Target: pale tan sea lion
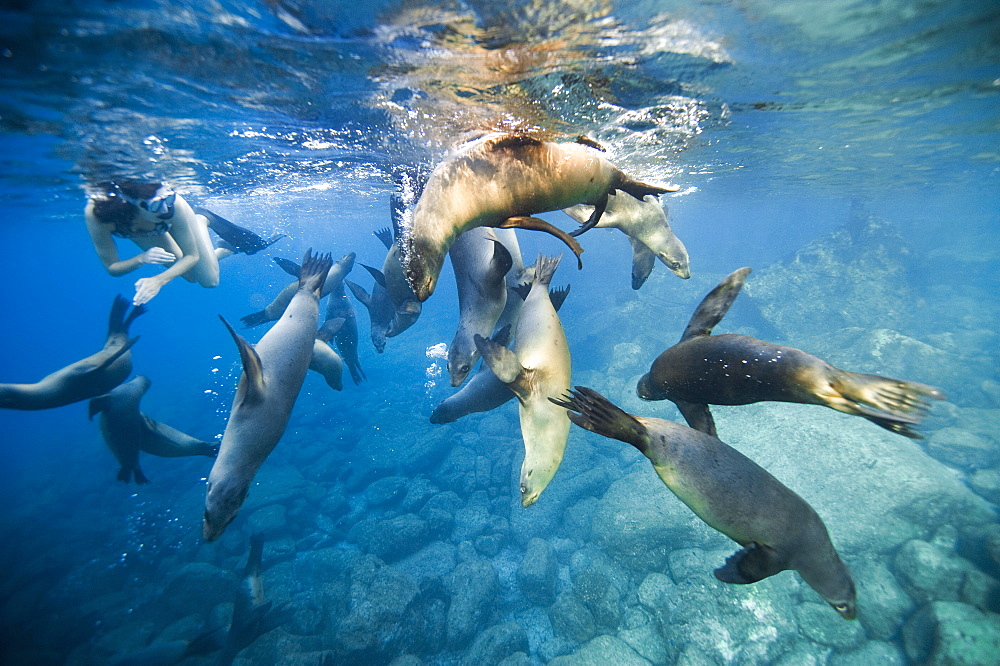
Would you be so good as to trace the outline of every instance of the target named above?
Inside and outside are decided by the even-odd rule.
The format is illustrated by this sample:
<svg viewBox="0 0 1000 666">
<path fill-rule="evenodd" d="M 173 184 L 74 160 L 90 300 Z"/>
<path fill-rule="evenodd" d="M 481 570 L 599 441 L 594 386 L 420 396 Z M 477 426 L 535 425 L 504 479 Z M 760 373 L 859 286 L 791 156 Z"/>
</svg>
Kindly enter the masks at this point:
<svg viewBox="0 0 1000 666">
<path fill-rule="evenodd" d="M 547 398 L 560 395 L 570 387 L 571 360 L 567 341 L 558 316 L 550 299 L 548 285 L 559 263 L 559 258 L 540 256 L 536 263 L 535 276 L 515 327 L 513 346 L 510 350 L 494 341 L 475 335 L 475 342 L 485 362 L 500 381 L 506 384 L 519 400 L 519 415 L 525 455 L 521 470 L 520 485 L 522 506 L 527 507 L 535 503 L 555 474 L 562 460 L 570 425 L 565 410 L 552 404 Z"/>
<path fill-rule="evenodd" d="M 131 349 L 139 337 L 128 338 L 129 327 L 135 319 L 146 311 L 145 306 L 135 306 L 126 317 L 130 302 L 118 294 L 114 300 L 109 319 L 109 326 L 104 347 L 98 352 L 48 375 L 34 384 L 0 384 L 0 408 L 26 410 L 38 410 L 62 406 L 104 394 L 120 384 L 128 377 L 132 369 Z"/>
<path fill-rule="evenodd" d="M 737 584 L 753 583 L 788 569 L 794 570 L 845 619 L 856 618 L 856 591 L 851 574 L 836 552 L 822 519 L 808 503 L 753 461 L 713 436 L 670 421 L 634 416 L 625 412 L 592 389 L 578 387 L 562 399 L 552 399 L 556 405 L 571 410 L 569 417 L 575 424 L 593 432 L 631 444 L 647 457 L 666 486 L 702 520 L 743 547 L 714 572 L 719 581 Z"/>
<path fill-rule="evenodd" d="M 609 193 L 620 190 L 639 198 L 672 190 L 634 181 L 603 157 L 600 150 L 583 143 L 555 143 L 515 134 L 491 134 L 462 146 L 432 171 L 413 213 L 411 222 L 400 246 L 403 271 L 418 301 L 425 301 L 434 291 L 445 256 L 455 238 L 472 228 L 482 226 L 543 230 L 563 240 L 579 258 L 582 248 L 570 236 L 533 215 L 582 203 L 594 205 L 593 224 L 601 218 Z"/>
<path fill-rule="evenodd" d="M 319 300 L 326 277 L 332 265 L 330 255 L 312 257 L 311 250 L 306 253 L 301 269 L 299 288 L 281 317 L 254 347 L 237 334 L 224 320 L 239 348 L 244 371 L 241 377 L 219 452 L 208 479 L 202 536 L 209 541 L 217 539 L 236 515 L 245 500 L 254 476 L 283 434 L 312 357 L 319 316 Z"/>
<path fill-rule="evenodd" d="M 654 260 L 658 259 L 679 277 L 687 280 L 690 276 L 690 263 L 686 248 L 673 232 L 661 203 L 654 197 L 648 195 L 641 200 L 634 197 L 621 194 L 610 194 L 605 212 L 594 226 L 600 228 L 617 228 L 629 238 L 633 248 L 632 289 L 639 289 L 646 280 L 652 269 Z M 584 226 L 592 216 L 592 206 L 578 205 L 563 210 Z M 570 232 L 574 236 L 580 232 Z"/>
<path fill-rule="evenodd" d="M 764 401 L 776 401 L 823 405 L 844 413 L 861 416 L 886 429 L 911 438 L 922 438 L 910 427 L 920 423 L 930 406 L 929 399 L 944 400 L 943 392 L 924 384 L 841 370 L 818 358 L 798 349 L 777 345 L 742 335 L 711 335 L 712 329 L 724 316 L 740 291 L 751 268 L 745 267 L 735 271 L 709 293 L 695 311 L 680 341 L 660 354 L 637 384 L 637 393 L 642 400 L 672 400 L 692 427 L 712 435 L 717 431 L 708 405 L 741 405 Z"/>
<path fill-rule="evenodd" d="M 343 387 L 343 363 L 341 358 L 332 348 L 329 343 L 336 335 L 345 321 L 343 318 L 327 319 L 316 333 L 309 369 L 314 371 L 322 376 L 329 387 L 337 391 L 341 391 Z"/>
</svg>

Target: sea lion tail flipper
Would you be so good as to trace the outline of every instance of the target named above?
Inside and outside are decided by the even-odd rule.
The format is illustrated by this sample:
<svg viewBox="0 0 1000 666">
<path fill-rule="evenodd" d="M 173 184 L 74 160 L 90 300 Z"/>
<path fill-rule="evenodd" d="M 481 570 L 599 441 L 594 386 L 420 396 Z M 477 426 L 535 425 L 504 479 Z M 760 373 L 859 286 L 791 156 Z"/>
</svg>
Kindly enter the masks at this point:
<svg viewBox="0 0 1000 666">
<path fill-rule="evenodd" d="M 492 335 L 490 339 L 494 342 L 505 347 L 510 343 L 510 336 L 512 328 L 512 324 L 506 324 Z"/>
<path fill-rule="evenodd" d="M 748 584 L 757 582 L 780 572 L 788 568 L 779 556 L 778 552 L 773 549 L 755 542 L 752 542 L 726 559 L 726 564 L 715 570 L 714 574 L 719 581 L 732 584 Z"/>
<path fill-rule="evenodd" d="M 681 342 L 696 336 L 709 335 L 714 327 L 724 316 L 742 289 L 745 279 L 752 269 L 748 267 L 743 267 L 731 273 L 710 292 L 697 307 L 680 339 Z"/>
<path fill-rule="evenodd" d="M 140 338 L 140 336 L 136 336 L 129 339 L 119 348 L 99 365 L 96 370 L 100 371 L 108 367 L 116 361 L 123 355 L 131 350 L 131 349 Z"/>
<path fill-rule="evenodd" d="M 557 269 L 561 259 L 561 256 L 556 257 L 539 254 L 535 264 L 533 284 L 549 285 L 553 276 Z"/>
<path fill-rule="evenodd" d="M 645 282 L 652 271 L 656 260 L 656 255 L 642 242 L 631 237 L 629 237 L 632 246 L 633 256 L 631 276 L 632 282 L 632 290 L 638 290 Z"/>
<path fill-rule="evenodd" d="M 88 404 L 88 419 L 92 420 L 94 416 L 108 408 L 110 399 L 110 394 L 103 394 L 105 395 L 98 396 L 90 400 Z"/>
<path fill-rule="evenodd" d="M 593 228 L 598 224 L 608 205 L 608 194 L 606 191 L 594 205 L 594 209 L 588 219 L 577 229 L 569 233 L 569 236 L 576 237 Z"/>
<path fill-rule="evenodd" d="M 570 291 L 570 285 L 567 284 L 565 287 L 555 288 L 549 290 L 549 297 L 554 309 L 558 312 L 564 303 Z"/>
<path fill-rule="evenodd" d="M 218 315 L 230 333 L 236 343 L 239 350 L 244 376 L 246 380 L 245 385 L 241 381 L 241 386 L 245 386 L 245 390 L 241 403 L 251 404 L 263 400 L 265 387 L 261 359 L 250 343 L 235 331 L 225 318 Z"/>
<path fill-rule="evenodd" d="M 522 301 L 526 300 L 529 293 L 531 289 L 531 283 L 525 282 L 526 283 L 521 283 L 513 287 L 510 287 L 510 290 L 514 292 L 520 297 Z"/>
<path fill-rule="evenodd" d="M 832 395 L 824 396 L 827 406 L 842 412 L 861 416 L 888 430 L 915 439 L 921 439 L 921 435 L 908 426 L 920 424 L 931 406 L 929 400 L 943 400 L 946 396 L 938 389 L 929 385 L 872 375 L 840 371 L 831 381 Z"/>
<path fill-rule="evenodd" d="M 137 463 L 132 471 L 136 484 L 143 485 L 147 484 L 150 482 L 141 469 Z"/>
<path fill-rule="evenodd" d="M 357 300 L 370 310 L 371 310 L 371 296 L 363 287 L 349 280 L 344 280 L 350 290 Z"/>
<path fill-rule="evenodd" d="M 383 244 L 387 250 L 391 249 L 393 242 L 394 242 L 392 230 L 389 228 L 383 228 L 372 232 Z M 394 219 L 396 214 L 395 211 L 396 209 L 394 205 L 392 208 Z"/>
<path fill-rule="evenodd" d="M 280 257 L 272 257 L 273 261 L 285 272 L 293 277 L 298 278 L 301 271 L 301 266 L 297 263 L 291 260 Z"/>
<path fill-rule="evenodd" d="M 560 398 L 549 397 L 549 401 L 569 411 L 568 417 L 575 424 L 589 431 L 630 444 L 645 454 L 649 444 L 649 435 L 645 426 L 634 416 L 625 412 L 602 395 L 587 387 L 577 386 Z"/>
<path fill-rule="evenodd" d="M 625 192 L 641 202 L 645 196 L 652 195 L 657 196 L 660 194 L 674 192 L 678 191 L 681 187 L 672 185 L 668 186 L 657 186 L 637 181 L 621 172 L 617 183 L 612 188 L 612 190 L 620 190 Z"/>
<path fill-rule="evenodd" d="M 713 418 L 708 404 L 693 403 L 676 400 L 673 401 L 691 428 L 702 432 L 717 438 L 717 433 Z"/>
<path fill-rule="evenodd" d="M 109 317 L 108 330 L 108 337 L 118 333 L 122 332 L 125 314 L 129 305 L 129 301 L 119 294 L 115 296 Z"/>
<path fill-rule="evenodd" d="M 262 533 L 257 532 L 250 535 L 250 547 L 247 562 L 244 571 L 244 576 L 251 575 L 256 575 L 260 573 L 263 552 L 264 538 Z"/>
<path fill-rule="evenodd" d="M 386 279 L 384 275 L 381 270 L 375 268 L 364 264 L 360 265 L 367 270 L 372 276 L 378 284 L 384 288 L 386 288 Z"/>
<path fill-rule="evenodd" d="M 547 222 L 538 218 L 529 216 L 512 216 L 494 225 L 497 228 L 519 228 L 530 230 L 543 231 L 552 235 L 561 240 L 571 249 L 578 259 L 578 268 L 582 270 L 582 261 L 580 256 L 584 250 L 577 241 L 570 235 Z"/>
<path fill-rule="evenodd" d="M 148 311 L 148 307 L 143 304 L 133 307 L 122 323 L 121 333 L 127 335 L 131 325 L 135 320 L 137 318 Z"/>
<path fill-rule="evenodd" d="M 327 319 L 317 332 L 316 338 L 327 343 L 337 334 L 347 319 L 341 317 Z"/>
<path fill-rule="evenodd" d="M 277 234 L 266 241 L 261 249 L 265 249 L 269 247 L 287 236 L 287 234 Z M 257 251 L 248 253 L 249 254 L 253 254 Z"/>
<path fill-rule="evenodd" d="M 332 253 L 312 255 L 311 248 L 306 251 L 299 274 L 299 288 L 314 292 L 318 298 L 321 294 L 327 276 L 333 264 Z"/>
<path fill-rule="evenodd" d="M 524 369 L 517 357 L 511 350 L 493 340 L 484 338 L 478 334 L 474 334 L 474 341 L 480 354 L 489 367 L 500 381 L 512 388 L 524 374 Z"/>
<path fill-rule="evenodd" d="M 244 328 L 252 328 L 270 321 L 271 320 L 265 309 L 242 317 L 240 319 L 244 326 Z"/>
</svg>

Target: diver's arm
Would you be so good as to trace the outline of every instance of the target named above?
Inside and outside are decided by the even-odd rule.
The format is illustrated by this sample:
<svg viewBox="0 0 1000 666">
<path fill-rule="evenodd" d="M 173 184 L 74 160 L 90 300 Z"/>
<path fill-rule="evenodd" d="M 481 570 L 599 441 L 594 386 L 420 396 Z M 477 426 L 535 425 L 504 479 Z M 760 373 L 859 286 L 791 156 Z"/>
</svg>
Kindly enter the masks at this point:
<svg viewBox="0 0 1000 666">
<path fill-rule="evenodd" d="M 119 259 L 117 246 L 111 235 L 109 225 L 100 223 L 92 214 L 89 204 L 85 216 L 88 232 L 99 258 L 109 274 L 115 277 L 127 274 L 146 264 L 168 264 L 174 260 L 174 254 L 157 247 L 151 248 L 128 259 L 123 260 Z"/>
<path fill-rule="evenodd" d="M 197 243 L 193 231 L 193 225 L 199 223 L 192 209 L 179 195 L 176 200 L 170 235 L 182 252 L 182 256 L 163 272 L 155 276 L 141 279 L 136 282 L 136 293 L 133 302 L 136 306 L 147 302 L 155 296 L 163 286 L 176 277 L 183 274 L 197 264 L 200 259 Z"/>
</svg>

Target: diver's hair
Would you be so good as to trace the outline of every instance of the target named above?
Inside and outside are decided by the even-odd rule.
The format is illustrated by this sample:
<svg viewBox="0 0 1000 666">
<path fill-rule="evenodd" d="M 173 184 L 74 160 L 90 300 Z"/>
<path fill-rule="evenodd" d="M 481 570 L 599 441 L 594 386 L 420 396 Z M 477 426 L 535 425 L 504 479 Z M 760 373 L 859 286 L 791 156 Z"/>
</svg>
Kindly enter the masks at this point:
<svg viewBox="0 0 1000 666">
<path fill-rule="evenodd" d="M 128 228 L 137 208 L 124 197 L 141 200 L 152 198 L 163 184 L 157 181 L 115 180 L 98 183 L 95 187 L 96 193 L 91 197 L 93 201 L 93 213 L 98 222 L 114 225 L 118 228 Z"/>
</svg>

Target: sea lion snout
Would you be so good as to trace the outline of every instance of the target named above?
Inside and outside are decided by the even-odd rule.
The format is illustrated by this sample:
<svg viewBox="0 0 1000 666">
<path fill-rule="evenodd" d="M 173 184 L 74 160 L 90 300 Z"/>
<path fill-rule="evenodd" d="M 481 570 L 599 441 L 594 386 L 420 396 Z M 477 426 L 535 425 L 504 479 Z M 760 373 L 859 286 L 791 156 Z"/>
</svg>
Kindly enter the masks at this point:
<svg viewBox="0 0 1000 666">
<path fill-rule="evenodd" d="M 645 373 L 639 380 L 636 387 L 636 392 L 639 398 L 648 401 L 659 400 L 663 397 L 653 390 L 649 373 Z"/>
</svg>

